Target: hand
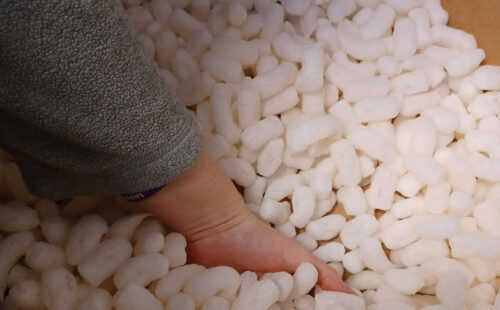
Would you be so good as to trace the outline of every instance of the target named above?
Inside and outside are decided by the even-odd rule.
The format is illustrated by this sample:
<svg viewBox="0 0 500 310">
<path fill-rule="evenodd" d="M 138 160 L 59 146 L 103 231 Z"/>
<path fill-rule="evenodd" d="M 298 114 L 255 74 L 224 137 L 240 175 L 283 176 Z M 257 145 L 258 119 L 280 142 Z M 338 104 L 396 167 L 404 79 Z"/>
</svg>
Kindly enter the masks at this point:
<svg viewBox="0 0 500 310">
<path fill-rule="evenodd" d="M 142 207 L 155 215 L 165 223 L 170 229 L 182 233 L 188 241 L 187 251 L 190 262 L 210 267 L 222 265 L 231 266 L 241 272 L 249 270 L 260 273 L 282 271 L 293 273 L 302 262 L 309 262 L 315 265 L 319 273 L 318 283 L 323 289 L 340 291 L 349 293 L 353 292 L 342 282 L 335 270 L 300 246 L 297 242 L 281 234 L 268 225 L 261 221 L 248 211 L 242 198 L 231 181 L 218 167 L 216 163 L 205 150 L 195 164 L 183 175 L 163 188 L 159 193 L 139 203 Z"/>
</svg>

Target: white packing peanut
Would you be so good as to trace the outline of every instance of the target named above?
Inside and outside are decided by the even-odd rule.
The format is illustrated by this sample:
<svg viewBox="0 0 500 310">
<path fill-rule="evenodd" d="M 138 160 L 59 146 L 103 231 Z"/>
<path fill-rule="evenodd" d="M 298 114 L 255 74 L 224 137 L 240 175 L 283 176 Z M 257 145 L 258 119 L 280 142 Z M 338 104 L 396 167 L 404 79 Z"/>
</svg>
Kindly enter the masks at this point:
<svg viewBox="0 0 500 310">
<path fill-rule="evenodd" d="M 6 288 L 1 286 L 4 283 L 8 273 L 11 269 L 21 257 L 25 255 L 26 252 L 29 248 L 35 241 L 33 233 L 30 231 L 26 231 L 22 232 L 14 233 L 0 239 L 0 293 L 3 294 L 3 290 Z"/>
<path fill-rule="evenodd" d="M 289 0 L 284 3 L 286 13 L 291 15 L 300 16 L 306 13 L 307 10 L 310 6 L 313 1 L 311 0 Z"/>
<path fill-rule="evenodd" d="M 247 15 L 247 11 L 245 7 L 240 3 L 235 1 L 236 2 L 232 2 L 228 9 L 228 20 L 231 25 L 238 27 L 245 23 L 246 21 Z"/>
<path fill-rule="evenodd" d="M 428 239 L 421 239 L 408 246 L 402 250 L 401 257 L 402 263 L 406 266 L 415 266 L 420 264 L 427 259 L 433 257 L 446 257 L 450 255 L 450 250 L 446 241 L 442 239 L 438 240 Z"/>
<path fill-rule="evenodd" d="M 280 93 L 287 87 L 291 85 L 295 82 L 298 72 L 296 65 L 288 62 L 282 62 L 279 66 L 255 77 L 254 82 L 259 92 L 261 99 L 265 99 L 271 97 Z"/>
<path fill-rule="evenodd" d="M 485 90 L 500 90 L 500 66 L 486 65 L 480 67 L 471 74 L 471 81 L 473 85 L 480 89 Z"/>
<path fill-rule="evenodd" d="M 133 250 L 129 241 L 121 237 L 117 237 L 107 240 L 98 245 L 81 260 L 78 265 L 78 271 L 82 278 L 90 284 L 95 287 L 99 286 L 101 283 L 115 273 L 122 264 L 131 256 Z"/>
<path fill-rule="evenodd" d="M 0 230 L 10 233 L 28 230 L 35 228 L 40 225 L 40 220 L 37 213 L 33 208 L 26 206 L 22 202 L 15 205 L 0 204 Z"/>
<path fill-rule="evenodd" d="M 292 38 L 288 32 L 281 32 L 280 34 L 273 38 L 272 42 L 271 42 L 274 53 L 281 58 L 287 61 L 294 62 L 301 62 L 305 46 Z"/>
<path fill-rule="evenodd" d="M 362 310 L 367 309 L 363 298 L 359 296 L 353 294 L 349 294 L 340 292 L 328 291 L 322 291 L 315 294 L 315 310 L 327 310 L 331 309 L 348 310 Z"/>
<path fill-rule="evenodd" d="M 316 240 L 306 232 L 304 232 L 297 234 L 294 238 L 295 242 L 296 241 L 306 249 L 309 251 L 314 251 L 318 246 L 318 244 Z"/>
<path fill-rule="evenodd" d="M 348 143 L 345 139 L 341 139 L 336 142 L 330 146 L 330 153 L 333 160 L 338 171 L 335 177 L 335 184 L 338 184 L 338 186 L 353 186 L 358 185 L 361 180 L 361 172 L 360 161 L 354 149 L 349 142 Z"/>
<path fill-rule="evenodd" d="M 268 40 L 273 39 L 276 35 L 280 33 L 283 27 L 284 15 L 284 10 L 282 6 L 277 3 L 273 3 L 266 11 L 264 15 L 263 23 L 262 27 L 261 38 Z"/>
<path fill-rule="evenodd" d="M 463 305 L 465 301 L 465 295 L 467 286 L 466 281 L 463 276 L 459 272 L 453 271 L 447 273 L 440 277 L 439 281 L 436 286 L 436 296 L 439 301 L 444 305 L 452 309 L 457 309 Z"/>
<path fill-rule="evenodd" d="M 372 17 L 374 10 L 371 8 L 362 8 L 352 17 L 352 21 L 358 25 L 362 25 L 364 23 Z"/>
<path fill-rule="evenodd" d="M 150 293 L 147 289 L 140 286 L 134 283 L 129 283 L 129 284 L 114 294 L 112 303 L 114 308 L 117 310 L 127 310 L 142 309 L 144 308 L 154 310 L 161 310 L 165 309 L 162 303 Z"/>
<path fill-rule="evenodd" d="M 185 49 L 194 57 L 199 60 L 203 54 L 207 51 L 213 41 L 213 37 L 209 30 L 205 28 L 203 28 L 191 34 L 188 39 L 185 45 Z"/>
<path fill-rule="evenodd" d="M 280 225 L 286 223 L 290 215 L 290 206 L 289 202 L 279 202 L 268 198 L 264 198 L 260 207 L 259 212 L 259 217 L 264 221 L 272 223 L 276 225 Z"/>
<path fill-rule="evenodd" d="M 279 118 L 275 116 L 271 115 L 250 126 L 243 131 L 241 135 L 241 140 L 243 144 L 251 150 L 256 150 L 264 146 L 267 142 L 271 140 L 279 137 L 283 134 L 284 130 L 283 126 Z"/>
<path fill-rule="evenodd" d="M 183 103 L 187 106 L 191 106 L 201 102 L 209 97 L 212 91 L 213 86 L 214 82 L 213 78 L 205 72 L 201 72 L 191 76 L 186 80 L 182 81 L 182 87 L 177 90 L 177 94 Z"/>
<path fill-rule="evenodd" d="M 414 71 L 401 74 L 392 78 L 390 82 L 390 86 L 393 91 L 407 95 L 411 95 L 427 91 L 430 87 L 428 78 L 426 76 L 422 71 Z"/>
<path fill-rule="evenodd" d="M 279 296 L 278 300 L 279 302 L 283 302 L 287 299 L 291 292 L 294 284 L 294 280 L 292 275 L 286 272 L 275 272 L 273 273 L 267 273 L 263 275 L 261 279 L 269 279 L 273 281 L 276 285 L 278 288 L 280 293 Z"/>
<path fill-rule="evenodd" d="M 270 183 L 268 187 L 264 196 L 266 198 L 275 199 L 273 200 L 279 201 L 292 194 L 295 188 L 303 184 L 303 180 L 299 175 L 291 173 L 292 174 L 286 174 L 277 178 Z"/>
<path fill-rule="evenodd" d="M 345 217 L 339 214 L 331 214 L 320 218 L 313 221 L 309 222 L 306 227 L 306 232 L 312 237 L 316 240 L 329 240 L 337 236 L 342 229 L 346 221 Z"/>
<path fill-rule="evenodd" d="M 325 114 L 325 90 L 323 89 L 318 91 L 312 92 L 302 92 L 302 100 L 301 104 L 302 112 L 305 115 L 312 116 L 316 116 L 320 115 Z"/>
<path fill-rule="evenodd" d="M 241 282 L 239 273 L 231 267 L 220 266 L 207 269 L 190 279 L 186 284 L 184 288 L 184 292 L 192 297 L 196 307 L 202 305 L 204 301 L 218 293 L 222 293 L 226 296 L 233 296 L 239 289 Z"/>
<path fill-rule="evenodd" d="M 163 250 L 163 254 L 167 256 L 170 268 L 178 267 L 185 264 L 187 259 L 185 248 L 186 248 L 187 242 L 184 236 L 179 233 L 172 232 L 165 236 L 164 241 L 165 241 Z"/>
<path fill-rule="evenodd" d="M 254 203 L 252 204 L 260 205 L 264 195 L 267 185 L 267 179 L 263 177 L 257 176 L 253 184 L 245 188 L 244 193 L 244 200 L 248 203 Z"/>
<path fill-rule="evenodd" d="M 448 108 L 441 106 L 434 106 L 436 107 L 431 107 L 425 110 L 422 114 L 431 118 L 434 122 L 436 129 L 439 133 L 446 134 L 452 134 L 460 127 L 460 122 L 458 114 L 454 111 Z"/>
<path fill-rule="evenodd" d="M 32 280 L 20 280 L 11 286 L 10 290 L 9 295 L 15 303 L 18 306 L 23 309 L 42 309 L 43 305 L 40 296 L 40 286 L 39 282 Z"/>
<path fill-rule="evenodd" d="M 131 240 L 137 228 L 142 222 L 145 219 L 151 216 L 150 214 L 146 213 L 136 213 L 121 217 L 114 221 L 106 234 L 106 238 L 110 239 L 117 237 L 122 237 Z M 92 226 L 98 227 L 102 227 L 98 230 L 104 230 L 101 220 L 103 219 L 99 217 L 97 218 L 90 217 L 90 218 L 84 222 L 90 222 Z M 82 222 L 82 226 L 81 230 L 85 230 L 84 228 L 88 225 Z M 80 237 L 84 233 L 78 232 L 77 236 Z M 93 238 L 97 239 L 99 241 L 100 239 L 94 236 Z M 66 245 L 68 248 L 69 241 L 68 239 L 68 244 Z M 79 220 L 83 222 L 83 218 Z"/>
<path fill-rule="evenodd" d="M 28 249 L 25 255 L 24 261 L 26 265 L 32 269 L 37 272 L 42 272 L 46 270 L 54 269 L 66 266 L 66 256 L 64 251 L 62 247 L 58 246 L 48 243 L 39 241 L 32 244 Z"/>
<path fill-rule="evenodd" d="M 376 272 L 368 270 L 364 270 L 356 274 L 350 275 L 346 280 L 346 284 L 355 289 L 360 290 L 365 290 L 376 289 L 385 282 L 380 274 Z"/>
<path fill-rule="evenodd" d="M 169 61 L 172 71 L 176 75 L 177 79 L 183 81 L 188 79 L 200 71 L 199 64 L 186 50 L 182 48 L 177 48 L 173 53 Z"/>
<path fill-rule="evenodd" d="M 342 264 L 345 269 L 352 274 L 356 274 L 360 272 L 366 267 L 362 259 L 359 249 L 354 249 L 356 250 L 352 250 L 344 255 L 342 259 Z"/>
<path fill-rule="evenodd" d="M 363 239 L 368 237 L 374 234 L 379 228 L 379 224 L 375 216 L 368 214 L 360 214 L 355 217 L 347 222 L 342 228 L 340 232 L 340 239 L 347 248 L 352 250 L 358 247 L 360 243 Z"/>
<path fill-rule="evenodd" d="M 487 92 L 479 95 L 471 101 L 467 107 L 467 109 L 475 118 L 479 119 L 484 118 L 488 116 L 495 116 L 499 111 L 498 103 L 497 98 L 497 94 L 492 92 Z"/>
<path fill-rule="evenodd" d="M 451 194 L 449 198 L 449 205 L 448 209 L 451 214 L 454 214 L 460 217 L 465 217 L 469 215 L 472 211 L 474 206 L 474 202 L 471 195 L 463 191 L 459 190 L 454 190 Z"/>
<path fill-rule="evenodd" d="M 351 22 L 345 20 L 340 22 L 337 29 L 339 42 L 343 50 L 354 58 L 361 60 L 370 60 L 375 59 L 386 54 L 387 50 L 386 44 L 381 40 L 372 40 L 366 41 L 361 39 L 356 33 L 358 30 L 356 26 Z"/>
<path fill-rule="evenodd" d="M 164 247 L 164 237 L 162 233 L 158 232 L 147 233 L 142 235 L 138 237 L 136 242 L 134 246 L 133 252 L 134 256 L 151 253 L 157 253 L 162 251 Z"/>
<path fill-rule="evenodd" d="M 318 25 L 318 27 L 316 30 L 315 36 L 318 41 L 324 43 L 324 47 L 326 52 L 333 52 L 339 49 L 339 45 L 337 32 L 335 27 L 330 23 L 329 22 L 325 22 Z"/>
<path fill-rule="evenodd" d="M 459 233 L 459 229 L 460 225 L 459 221 L 457 217 L 452 215 L 433 215 L 427 214 L 425 215 L 420 215 L 415 217 L 414 228 L 415 232 L 419 238 L 430 239 L 447 239 Z"/>
<path fill-rule="evenodd" d="M 433 43 L 433 37 L 430 28 L 430 15 L 425 8 L 415 8 L 410 11 L 408 15 L 413 21 L 415 26 L 415 31 L 417 42 L 417 46 L 420 50 L 427 47 Z"/>
<path fill-rule="evenodd" d="M 239 63 L 244 67 L 255 65 L 257 61 L 259 54 L 257 46 L 255 42 L 226 38 L 228 37 L 216 37 L 212 43 L 211 50 L 216 53 L 216 54 L 225 58 L 233 59 Z"/>
<path fill-rule="evenodd" d="M 243 77 L 243 72 L 241 64 L 235 60 L 231 59 L 227 59 L 220 55 L 214 52 L 209 51 L 202 56 L 201 61 L 201 67 L 204 71 L 208 73 L 217 81 L 232 83 L 238 83 Z"/>
<path fill-rule="evenodd" d="M 249 186 L 255 181 L 256 175 L 254 170 L 252 166 L 246 161 L 242 159 L 234 157 L 230 157 L 228 158 L 220 159 L 216 162 L 224 172 L 226 174 L 238 184 L 244 187 Z"/>
<path fill-rule="evenodd" d="M 342 131 L 340 123 L 333 115 L 320 115 L 318 116 L 310 117 L 306 117 L 302 120 L 293 123 L 288 126 L 286 132 L 286 145 L 289 150 L 294 153 L 304 151 L 311 145 L 321 140 L 338 134 Z"/>
<path fill-rule="evenodd" d="M 301 60 L 301 70 L 299 71 L 295 85 L 298 91 L 302 92 L 307 91 L 316 91 L 320 90 L 323 86 L 323 82 L 324 68 L 325 67 L 324 60 L 324 51 L 322 47 L 318 46 L 313 46 L 305 49 L 302 55 Z"/>
<path fill-rule="evenodd" d="M 168 273 L 169 261 L 167 257 L 158 253 L 154 253 L 150 254 L 141 255 L 131 258 L 123 263 L 113 276 L 113 282 L 118 289 L 120 289 L 132 282 L 143 287 L 145 287 L 155 280 L 159 279 Z"/>
<path fill-rule="evenodd" d="M 236 298 L 231 307 L 231 310 L 266 310 L 278 300 L 280 296 L 280 292 L 278 287 L 272 280 L 268 279 L 263 279 L 254 284 L 244 291 Z"/>
<path fill-rule="evenodd" d="M 205 142 L 205 146 L 210 154 L 215 160 L 228 156 L 231 150 L 231 146 L 228 142 L 222 135 L 218 134 L 212 136 Z"/>
<path fill-rule="evenodd" d="M 354 80 L 347 83 L 343 89 L 343 93 L 344 99 L 351 102 L 355 102 L 360 101 L 364 99 L 375 97 L 381 97 L 387 95 L 390 89 L 390 84 L 388 79 L 384 76 L 376 76 L 367 78 Z"/>
<path fill-rule="evenodd" d="M 387 167 L 382 165 L 376 169 L 374 174 L 372 178 L 371 185 L 369 189 L 365 191 L 366 198 L 369 206 L 376 209 L 385 210 L 389 210 L 392 206 L 394 195 L 398 180 L 397 174 Z"/>
<path fill-rule="evenodd" d="M 315 208 L 312 219 L 317 219 L 323 216 L 332 210 L 336 203 L 336 196 L 334 192 L 330 190 L 329 196 L 324 199 L 318 199 L 316 202 Z"/>
<path fill-rule="evenodd" d="M 176 8 L 168 17 L 169 24 L 173 29 L 176 33 L 184 38 L 188 38 L 190 34 L 203 28 L 205 26 L 199 21 L 191 16 L 184 10 L 180 8 Z"/>
<path fill-rule="evenodd" d="M 277 58 L 275 56 L 269 55 L 264 55 L 260 57 L 255 67 L 256 75 L 259 75 L 264 73 L 274 68 L 278 67 L 279 63 Z"/>
<path fill-rule="evenodd" d="M 391 224 L 387 227 L 381 231 L 381 239 L 384 244 L 388 249 L 393 250 L 405 247 L 414 242 L 420 237 L 414 232 L 415 220 L 414 218 L 407 218 L 395 222 Z"/>
<path fill-rule="evenodd" d="M 103 289 L 94 289 L 91 293 L 80 302 L 76 310 L 108 310 L 112 309 L 112 296 L 107 290 Z"/>
<path fill-rule="evenodd" d="M 297 89 L 293 86 L 288 87 L 279 94 L 276 95 L 263 101 L 261 111 L 261 116 L 266 117 L 272 115 L 276 115 L 288 110 L 296 106 L 299 102 L 298 94 L 297 93 Z"/>
<path fill-rule="evenodd" d="M 314 255 L 323 261 L 327 263 L 334 262 L 341 262 L 343 257 L 345 253 L 345 248 L 341 243 L 337 242 L 329 242 L 329 243 L 322 245 L 312 252 L 313 254 Z"/>
<path fill-rule="evenodd" d="M 500 256 L 500 238 L 491 235 L 484 232 L 465 232 L 450 238 L 449 242 L 451 250 L 451 256 L 457 258 L 463 258 L 480 257 L 489 260 L 497 260 Z"/>
<path fill-rule="evenodd" d="M 362 24 L 360 28 L 360 32 L 361 38 L 371 40 L 378 39 L 388 31 L 392 26 L 394 21 L 395 15 L 394 9 L 389 6 L 385 4 L 381 4 L 373 13 L 367 21 Z"/>
<path fill-rule="evenodd" d="M 178 293 L 170 298 L 168 301 L 167 305 L 166 310 L 193 310 L 196 308 L 192 299 L 189 295 L 182 293 Z"/>
<path fill-rule="evenodd" d="M 295 226 L 301 228 L 308 224 L 313 214 L 315 205 L 315 194 L 313 190 L 309 187 L 303 186 L 299 186 L 294 189 L 292 197 L 292 205 L 293 211 L 290 217 L 290 222 Z"/>
<path fill-rule="evenodd" d="M 274 139 L 267 143 L 267 144 L 261 151 L 257 160 L 257 173 L 265 177 L 269 177 L 280 167 L 283 160 L 284 148 L 284 143 L 283 139 Z"/>
<path fill-rule="evenodd" d="M 382 121 L 386 120 L 391 119 L 397 116 L 399 112 L 401 107 L 401 103 L 394 97 L 389 96 L 387 97 L 382 97 L 368 98 L 361 101 L 355 103 L 353 107 L 354 114 L 355 114 L 358 121 L 362 123 L 367 122 L 373 122 Z"/>
<path fill-rule="evenodd" d="M 210 298 L 204 303 L 202 308 L 200 309 L 203 310 L 230 310 L 230 304 L 226 299 L 216 296 Z"/>
<path fill-rule="evenodd" d="M 409 154 L 404 156 L 403 161 L 404 166 L 410 171 L 421 181 L 426 184 L 435 185 L 443 181 L 446 176 L 446 171 L 442 165 L 441 165 L 430 156 L 415 154 Z"/>
<path fill-rule="evenodd" d="M 251 84 L 250 85 L 246 85 L 238 90 L 237 95 L 236 102 L 238 113 L 238 121 L 239 127 L 243 130 L 256 123 L 260 120 L 261 111 L 260 100 L 259 94 L 255 85 Z"/>
<path fill-rule="evenodd" d="M 297 310 L 314 310 L 315 306 L 315 302 L 314 297 L 313 297 L 309 295 L 305 295 L 303 296 L 298 298 L 293 301 L 294 306 L 296 309 Z"/>
<path fill-rule="evenodd" d="M 481 49 L 471 49 L 462 51 L 461 51 L 454 57 L 449 60 L 446 64 L 445 68 L 448 73 L 448 75 L 453 77 L 458 76 L 463 76 L 470 73 L 473 70 L 478 67 L 485 57 L 485 52 Z"/>
<path fill-rule="evenodd" d="M 316 283 L 318 279 L 318 272 L 316 268 L 310 263 L 301 263 L 297 268 L 293 276 L 294 280 L 294 284 L 291 292 L 289 298 L 293 300 L 302 296 L 306 294 L 313 288 Z"/>
<path fill-rule="evenodd" d="M 420 210 L 422 210 L 425 204 L 425 199 L 422 197 L 411 197 L 406 199 L 402 199 L 394 203 L 390 211 L 396 218 L 400 219 L 405 218 L 411 216 Z"/>
<path fill-rule="evenodd" d="M 345 0 L 335 0 L 330 2 L 327 9 L 327 15 L 329 19 L 332 23 L 337 24 L 343 20 L 346 17 L 354 13 L 357 7 L 355 1 Z"/>
<path fill-rule="evenodd" d="M 394 57 L 398 60 L 404 60 L 414 55 L 417 49 L 417 38 L 416 34 L 415 25 L 411 18 L 402 18 L 397 20 L 394 26 L 394 31 L 393 35 L 394 39 Z"/>
<path fill-rule="evenodd" d="M 434 44 L 439 46 L 459 49 L 463 50 L 476 48 L 477 44 L 475 39 L 473 35 L 467 33 L 461 30 L 452 28 L 445 25 L 433 25 L 431 29 L 432 34 L 434 39 Z"/>
<path fill-rule="evenodd" d="M 435 91 L 431 91 L 429 92 L 423 93 L 409 96 L 405 96 L 403 100 L 401 109 L 400 114 L 407 117 L 412 117 L 417 115 L 426 110 L 427 108 L 438 105 L 442 97 Z"/>
<path fill-rule="evenodd" d="M 400 69 L 399 64 L 395 59 L 394 57 L 390 56 L 382 56 L 377 59 L 377 60 L 376 64 L 378 72 L 383 75 L 390 78 L 400 73 Z"/>
<path fill-rule="evenodd" d="M 397 153 L 395 143 L 386 137 L 380 134 L 368 127 L 364 126 L 357 126 L 350 131 L 347 135 L 347 140 L 352 144 L 354 148 L 362 150 L 365 154 L 374 159 L 379 160 L 383 162 L 390 163 L 394 161 L 397 157 Z"/>
<path fill-rule="evenodd" d="M 41 231 L 45 239 L 50 243 L 61 246 L 65 245 L 69 234 L 72 228 L 72 224 L 73 224 L 71 220 L 56 216 L 43 220 L 40 224 Z"/>
<path fill-rule="evenodd" d="M 443 24 L 443 25 L 447 24 L 448 20 L 448 14 L 446 10 L 441 6 L 441 1 L 439 0 L 424 0 L 423 3 L 424 8 L 427 10 L 430 16 L 433 25 L 439 24 Z"/>
<path fill-rule="evenodd" d="M 46 308 L 55 310 L 72 309 L 76 308 L 77 298 L 77 281 L 71 272 L 63 267 L 46 271 L 41 274 L 40 281 L 40 296 L 43 303 Z"/>
<path fill-rule="evenodd" d="M 419 275 L 408 270 L 402 269 L 391 269 L 384 272 L 383 277 L 386 283 L 390 285 L 394 289 L 404 294 L 408 295 L 412 295 L 418 292 L 425 284 L 424 280 Z"/>
<path fill-rule="evenodd" d="M 499 238 L 500 238 L 500 227 L 498 224 L 500 220 L 500 210 L 494 205 L 490 202 L 486 201 L 486 202 L 481 203 L 474 207 L 473 211 L 473 215 L 481 229 Z"/>
<path fill-rule="evenodd" d="M 38 216 L 42 221 L 51 218 L 56 217 L 60 215 L 60 209 L 57 203 L 51 200 L 45 199 L 39 199 L 36 203 L 34 207 L 34 208 L 38 214 Z M 1 172 L 2 168 L 0 168 Z"/>
<path fill-rule="evenodd" d="M 432 156 L 436 147 L 437 134 L 433 120 L 428 116 L 421 116 L 417 118 L 404 121 L 396 126 L 396 141 L 398 152 L 404 154 L 412 153 Z"/>
<path fill-rule="evenodd" d="M 341 187 L 337 192 L 338 202 L 342 204 L 347 215 L 356 216 L 367 212 L 367 205 L 365 196 L 362 190 L 359 186 L 354 186 L 352 187 Z"/>
<path fill-rule="evenodd" d="M 405 173 L 407 174 L 402 175 L 399 179 L 396 189 L 397 192 L 406 197 L 412 197 L 416 195 L 421 189 L 424 185 L 413 173 L 409 172 Z"/>
<path fill-rule="evenodd" d="M 92 251 L 99 243 L 104 235 L 108 230 L 108 227 L 106 223 L 100 216 L 92 214 L 82 216 L 80 219 L 72 229 L 69 234 L 65 248 L 67 263 L 72 266 L 78 265 L 81 261 L 85 259 L 86 255 Z M 114 227 L 118 227 L 115 221 Z M 140 218 L 141 222 L 143 218 L 135 217 L 135 218 Z"/>
<path fill-rule="evenodd" d="M 394 264 L 389 261 L 384 251 L 380 242 L 374 238 L 370 237 L 362 240 L 360 244 L 359 252 L 364 264 L 369 268 L 379 273 L 383 273 L 390 269 L 395 268 Z"/>
<path fill-rule="evenodd" d="M 155 296 L 161 300 L 161 301 L 165 302 L 172 296 L 176 294 L 182 290 L 186 283 L 199 274 L 205 271 L 205 267 L 198 265 L 193 264 L 189 265 L 186 265 L 170 270 L 167 275 L 159 280 L 154 291 Z"/>
<path fill-rule="evenodd" d="M 231 108 L 231 104 L 233 93 L 233 88 L 228 84 L 215 84 L 211 95 L 210 100 L 212 107 L 214 123 L 217 133 L 218 133 L 225 137 L 228 142 L 233 143 L 237 142 L 240 137 L 241 131 L 235 123 Z"/>
</svg>

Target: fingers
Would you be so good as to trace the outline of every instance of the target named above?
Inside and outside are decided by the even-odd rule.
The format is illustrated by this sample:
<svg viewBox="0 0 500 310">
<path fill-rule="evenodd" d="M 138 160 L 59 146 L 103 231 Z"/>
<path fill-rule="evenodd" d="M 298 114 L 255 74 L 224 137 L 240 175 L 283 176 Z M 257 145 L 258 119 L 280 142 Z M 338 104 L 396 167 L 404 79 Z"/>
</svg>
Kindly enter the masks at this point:
<svg viewBox="0 0 500 310">
<path fill-rule="evenodd" d="M 318 284 L 323 290 L 345 292 L 343 293 L 354 294 L 354 291 L 347 286 L 342 280 L 337 273 L 336 270 L 329 266 L 323 262 L 314 263 L 318 271 Z"/>
</svg>

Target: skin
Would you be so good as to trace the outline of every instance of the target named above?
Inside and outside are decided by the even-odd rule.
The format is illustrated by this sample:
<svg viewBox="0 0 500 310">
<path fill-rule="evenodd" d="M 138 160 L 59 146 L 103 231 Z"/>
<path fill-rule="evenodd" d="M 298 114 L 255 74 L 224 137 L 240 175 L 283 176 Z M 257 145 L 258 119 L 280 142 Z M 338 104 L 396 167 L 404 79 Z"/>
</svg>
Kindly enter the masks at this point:
<svg viewBox="0 0 500 310">
<path fill-rule="evenodd" d="M 309 262 L 315 265 L 319 272 L 318 283 L 323 289 L 353 293 L 350 289 L 344 284 L 334 269 L 314 256 L 295 241 L 281 234 L 260 220 L 248 211 L 242 198 L 230 179 L 219 169 L 215 160 L 204 150 L 196 163 L 184 174 L 166 186 L 160 192 L 138 204 L 146 210 L 158 217 L 171 229 L 181 233 L 186 237 L 188 244 L 186 250 L 191 263 L 195 263 L 210 267 L 222 265 L 231 266 L 241 272 L 249 270 L 259 273 L 282 271 L 293 273 L 302 262 Z"/>
</svg>

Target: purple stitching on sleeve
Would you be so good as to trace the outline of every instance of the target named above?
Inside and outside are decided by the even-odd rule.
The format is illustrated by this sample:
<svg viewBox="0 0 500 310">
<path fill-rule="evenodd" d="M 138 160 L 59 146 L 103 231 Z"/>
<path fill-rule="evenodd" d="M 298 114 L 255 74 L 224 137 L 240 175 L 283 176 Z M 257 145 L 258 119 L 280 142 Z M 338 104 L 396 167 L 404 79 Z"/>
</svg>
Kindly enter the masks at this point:
<svg viewBox="0 0 500 310">
<path fill-rule="evenodd" d="M 134 202 L 141 201 L 146 199 L 152 196 L 162 189 L 165 185 L 156 188 L 141 192 L 126 194 L 121 194 L 120 196 L 129 201 Z"/>
</svg>

